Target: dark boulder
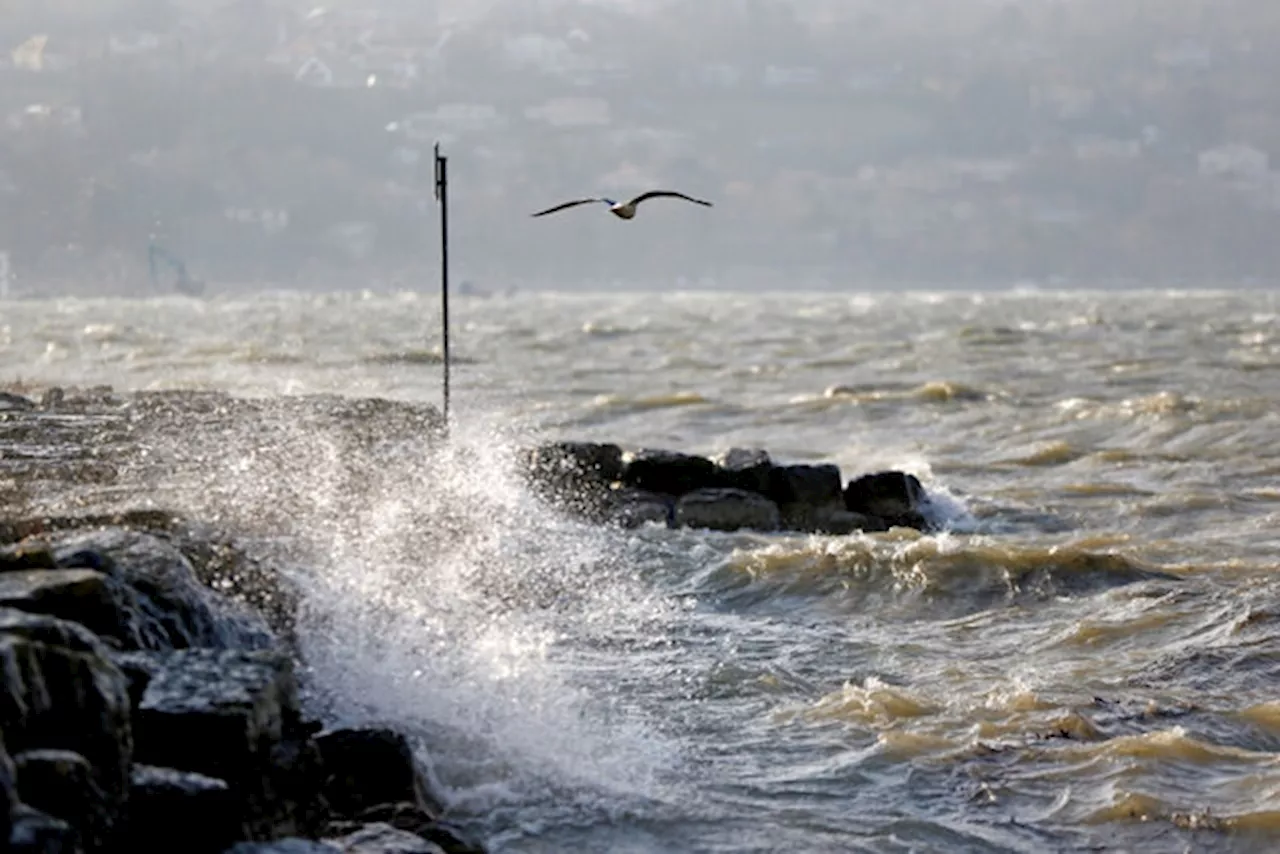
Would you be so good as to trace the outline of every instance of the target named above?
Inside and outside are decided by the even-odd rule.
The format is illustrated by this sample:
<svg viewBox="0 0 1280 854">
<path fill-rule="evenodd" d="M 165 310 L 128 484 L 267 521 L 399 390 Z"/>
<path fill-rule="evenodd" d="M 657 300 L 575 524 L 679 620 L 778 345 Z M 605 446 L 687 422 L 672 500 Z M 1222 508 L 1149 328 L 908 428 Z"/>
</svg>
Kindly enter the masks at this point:
<svg viewBox="0 0 1280 854">
<path fill-rule="evenodd" d="M 768 453 L 761 449 L 733 448 L 711 459 L 717 468 L 717 480 L 720 486 L 744 490 L 765 495 L 769 492 L 770 475 L 774 465 Z"/>
<path fill-rule="evenodd" d="M 59 567 L 93 569 L 125 583 L 134 593 L 139 614 L 142 648 L 157 650 L 202 646 L 206 647 L 261 646 L 265 638 L 261 630 L 249 626 L 242 616 L 218 612 L 212 604 L 217 597 L 199 581 L 190 562 L 174 545 L 154 535 L 120 528 L 98 530 L 72 534 L 53 542 L 52 550 Z"/>
<path fill-rule="evenodd" d="M 127 850 L 141 854 L 161 854 L 175 849 L 175 828 L 181 828 L 181 848 L 189 854 L 218 854 L 243 836 L 238 809 L 227 782 L 196 773 L 136 764 L 132 770 L 129 805 L 129 836 Z"/>
<path fill-rule="evenodd" d="M 313 832 L 323 824 L 319 756 L 300 711 L 292 658 L 279 651 L 190 649 L 172 652 L 158 662 L 146 686 L 136 716 L 138 762 L 193 772 L 227 781 L 238 806 L 241 821 L 249 838 L 268 838 Z"/>
<path fill-rule="evenodd" d="M 110 659 L 106 645 L 83 626 L 51 617 L 0 608 L 0 728 L 11 755 L 45 749 L 73 751 L 86 759 L 92 767 L 93 779 L 110 810 L 117 811 L 127 796 L 129 781 L 128 771 L 133 752 L 127 679 Z"/>
<path fill-rule="evenodd" d="M 247 768 L 260 764 L 264 752 L 283 737 L 286 717 L 298 715 L 298 698 L 292 660 L 282 652 L 192 649 L 177 651 L 160 660 L 145 689 L 138 713 L 137 758 L 139 762 L 191 771 L 226 779 L 238 779 Z"/>
<path fill-rule="evenodd" d="M 405 802 L 417 805 L 430 814 L 438 813 L 439 807 L 432 796 L 422 768 L 405 736 L 392 730 L 376 728 L 339 729 L 321 733 L 314 738 L 320 754 L 324 775 L 323 792 L 326 800 L 336 814 L 353 817 L 371 807 L 386 803 Z"/>
<path fill-rule="evenodd" d="M 637 528 L 647 524 L 656 523 L 671 527 L 675 527 L 675 501 L 671 496 L 632 488 L 624 488 L 614 491 L 611 496 L 610 513 L 611 520 L 625 528 Z"/>
<path fill-rule="evenodd" d="M 802 504 L 816 507 L 841 503 L 841 477 L 839 468 L 833 464 L 821 464 L 815 465 L 795 464 L 774 467 L 771 472 L 768 494 L 778 505 Z"/>
<path fill-rule="evenodd" d="M 697 489 L 709 488 L 718 486 L 716 465 L 704 457 L 660 449 L 642 449 L 623 456 L 624 468 L 621 480 L 625 485 L 650 492 L 661 493 L 677 497 Z"/>
<path fill-rule="evenodd" d="M 112 803 L 104 794 L 94 778 L 93 769 L 85 758 L 77 753 L 63 750 L 32 750 L 14 756 L 20 798 L 24 803 L 66 823 L 74 830 L 85 852 L 101 852 L 114 850 L 119 829 L 118 803 Z"/>
<path fill-rule="evenodd" d="M 557 442 L 540 446 L 529 452 L 527 458 L 528 474 L 539 482 L 557 489 L 574 490 L 592 486 L 607 486 L 619 480 L 623 472 L 623 456 L 621 448 L 615 444 L 582 442 Z"/>
<path fill-rule="evenodd" d="M 888 524 L 923 529 L 926 525 L 920 508 L 926 498 L 926 494 L 919 480 L 913 475 L 897 471 L 887 471 L 862 476 L 849 482 L 843 493 L 844 506 L 849 511 L 881 518 Z"/>
<path fill-rule="evenodd" d="M 800 531 L 822 531 L 824 521 L 833 511 L 844 510 L 841 492 L 842 481 L 839 468 L 832 464 L 807 465 L 798 464 L 773 467 L 771 471 L 768 496 L 778 505 L 782 515 L 783 528 Z"/>
<path fill-rule="evenodd" d="M 617 445 L 582 442 L 558 442 L 540 446 L 528 452 L 525 462 L 527 475 L 535 490 L 556 506 L 589 517 L 596 518 L 604 514 L 611 485 L 622 477 L 623 468 L 621 448 Z"/>
<path fill-rule="evenodd" d="M 756 492 L 731 488 L 698 489 L 679 497 L 675 507 L 675 522 L 680 527 L 701 528 L 720 531 L 736 531 L 742 529 L 749 529 L 768 532 L 777 530 L 781 523 L 779 508 L 772 500 Z"/>
<path fill-rule="evenodd" d="M 0 606 L 36 613 L 41 613 L 81 624 L 105 639 L 109 639 L 123 646 L 136 648 L 144 639 L 132 606 L 130 591 L 105 574 L 91 569 L 28 569 L 0 573 Z"/>
<path fill-rule="evenodd" d="M 112 651 L 110 657 L 124 675 L 126 679 L 132 717 L 136 717 L 138 708 L 141 703 L 147 687 L 155 673 L 160 669 L 167 653 L 161 653 L 141 651 Z"/>
</svg>

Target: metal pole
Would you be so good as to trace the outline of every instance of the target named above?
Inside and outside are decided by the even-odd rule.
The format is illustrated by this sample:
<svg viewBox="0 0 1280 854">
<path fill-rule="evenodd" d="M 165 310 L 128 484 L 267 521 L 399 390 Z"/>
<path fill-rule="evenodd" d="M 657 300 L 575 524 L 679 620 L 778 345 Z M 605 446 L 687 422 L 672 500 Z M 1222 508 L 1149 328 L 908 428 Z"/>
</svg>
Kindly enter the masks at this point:
<svg viewBox="0 0 1280 854">
<path fill-rule="evenodd" d="M 449 422 L 450 396 L 450 364 L 448 286 L 448 214 L 447 191 L 447 158 L 441 155 L 438 141 L 434 148 L 435 178 L 435 196 L 439 204 L 441 220 L 441 285 L 442 331 L 443 399 L 444 426 L 447 433 Z"/>
</svg>

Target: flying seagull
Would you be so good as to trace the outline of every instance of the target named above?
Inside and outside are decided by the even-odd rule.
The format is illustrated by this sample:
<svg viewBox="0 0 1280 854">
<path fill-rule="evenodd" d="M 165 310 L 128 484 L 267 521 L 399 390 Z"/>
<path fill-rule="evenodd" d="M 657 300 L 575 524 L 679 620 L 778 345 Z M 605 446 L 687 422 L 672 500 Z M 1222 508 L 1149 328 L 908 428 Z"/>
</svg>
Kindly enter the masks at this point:
<svg viewBox="0 0 1280 854">
<path fill-rule="evenodd" d="M 649 199 L 666 197 L 682 199 L 703 206 L 711 207 L 713 203 L 694 198 L 679 192 L 662 190 L 647 191 L 626 202 L 620 202 L 604 197 L 579 199 L 562 203 L 542 211 L 532 214 L 533 217 L 539 217 L 583 204 L 603 203 L 609 206 L 608 210 L 616 216 L 625 220 L 629 220 L 635 217 L 640 203 Z"/>
</svg>

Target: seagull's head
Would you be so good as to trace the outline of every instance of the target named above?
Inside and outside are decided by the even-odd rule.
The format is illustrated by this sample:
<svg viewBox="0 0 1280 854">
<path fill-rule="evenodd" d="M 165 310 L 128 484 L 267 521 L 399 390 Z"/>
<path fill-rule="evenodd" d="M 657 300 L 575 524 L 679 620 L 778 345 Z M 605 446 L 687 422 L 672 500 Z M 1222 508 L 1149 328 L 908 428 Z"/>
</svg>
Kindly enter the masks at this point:
<svg viewBox="0 0 1280 854">
<path fill-rule="evenodd" d="M 602 197 L 601 201 L 602 201 L 611 207 L 615 206 L 619 204 L 618 202 L 612 199 L 606 197 Z"/>
</svg>

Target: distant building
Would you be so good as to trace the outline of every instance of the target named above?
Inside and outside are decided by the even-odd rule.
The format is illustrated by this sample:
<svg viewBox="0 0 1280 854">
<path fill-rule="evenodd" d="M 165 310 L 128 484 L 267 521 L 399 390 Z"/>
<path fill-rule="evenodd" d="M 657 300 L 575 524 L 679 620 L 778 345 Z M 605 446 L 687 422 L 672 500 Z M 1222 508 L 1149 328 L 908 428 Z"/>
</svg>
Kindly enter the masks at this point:
<svg viewBox="0 0 1280 854">
<path fill-rule="evenodd" d="M 1188 39 L 1176 44 L 1160 48 L 1154 54 L 1155 61 L 1160 65 L 1166 68 L 1187 71 L 1202 71 L 1210 69 L 1213 65 L 1213 51 L 1206 45 L 1194 40 Z"/>
<path fill-rule="evenodd" d="M 1056 84 L 1042 87 L 1032 87 L 1031 92 L 1032 105 L 1046 110 L 1054 114 L 1057 118 L 1066 120 L 1080 118 L 1088 115 L 1093 109 L 1097 100 L 1095 91 L 1090 88 L 1077 86 Z"/>
<path fill-rule="evenodd" d="M 822 73 L 819 69 L 807 66 L 799 67 L 786 67 L 770 65 L 764 70 L 763 82 L 766 87 L 771 89 L 788 88 L 812 87 L 822 83 Z"/>
<path fill-rule="evenodd" d="M 607 126 L 611 120 L 611 112 L 609 102 L 599 98 L 581 98 L 567 97 L 549 100 L 538 106 L 525 109 L 525 115 L 529 120 L 543 122 L 558 127 Z"/>
<path fill-rule="evenodd" d="M 1198 166 L 1200 175 L 1209 178 L 1225 178 L 1251 180 L 1259 180 L 1267 177 L 1270 173 L 1269 158 L 1267 154 L 1251 146 L 1237 143 L 1231 143 L 1201 152 L 1198 157 Z"/>
<path fill-rule="evenodd" d="M 1086 161 L 1122 160 L 1135 159 L 1141 155 L 1143 148 L 1141 140 L 1137 139 L 1120 139 L 1105 137 L 1087 137 L 1076 140 L 1073 147 L 1076 159 Z"/>
</svg>

